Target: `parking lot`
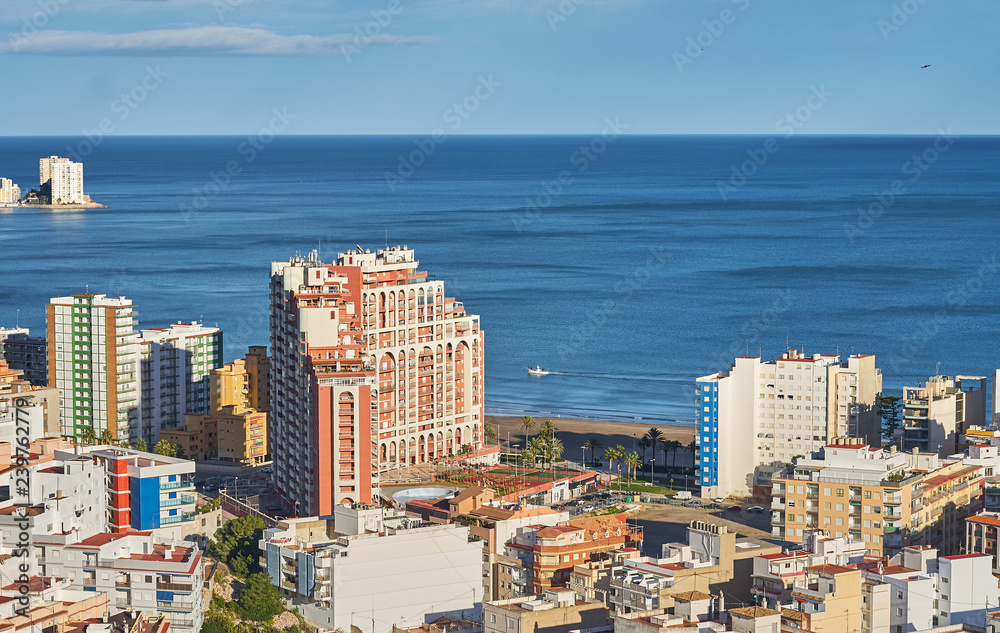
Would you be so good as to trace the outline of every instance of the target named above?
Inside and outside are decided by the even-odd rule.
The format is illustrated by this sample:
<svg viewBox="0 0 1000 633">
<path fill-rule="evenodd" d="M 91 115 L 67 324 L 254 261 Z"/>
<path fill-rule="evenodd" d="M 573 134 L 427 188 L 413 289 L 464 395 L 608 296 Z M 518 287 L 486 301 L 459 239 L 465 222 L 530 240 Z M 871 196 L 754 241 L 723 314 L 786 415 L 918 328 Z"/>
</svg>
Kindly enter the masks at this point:
<svg viewBox="0 0 1000 633">
<path fill-rule="evenodd" d="M 665 543 L 686 541 L 686 530 L 691 521 L 695 520 L 722 525 L 742 536 L 766 539 L 771 537 L 770 512 L 761 506 L 752 503 L 740 504 L 731 503 L 721 504 L 710 503 L 700 506 L 686 506 L 675 502 L 671 505 L 650 503 L 644 505 L 644 510 L 633 519 L 644 529 L 644 543 L 643 550 L 646 555 L 659 556 Z M 752 512 L 748 508 L 761 508 Z"/>
</svg>

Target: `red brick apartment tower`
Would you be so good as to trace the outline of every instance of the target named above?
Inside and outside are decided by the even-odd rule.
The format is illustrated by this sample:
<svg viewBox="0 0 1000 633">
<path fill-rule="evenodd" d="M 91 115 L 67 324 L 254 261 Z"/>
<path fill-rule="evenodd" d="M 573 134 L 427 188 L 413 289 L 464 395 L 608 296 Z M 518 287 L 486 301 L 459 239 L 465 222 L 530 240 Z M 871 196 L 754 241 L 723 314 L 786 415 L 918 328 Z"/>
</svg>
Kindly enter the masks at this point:
<svg viewBox="0 0 1000 633">
<path fill-rule="evenodd" d="M 481 446 L 483 414 L 483 338 L 478 316 L 466 314 L 462 304 L 444 296 L 443 283 L 418 270 L 413 250 L 397 246 L 372 253 L 359 250 L 338 254 L 337 264 L 325 265 L 314 255 L 271 264 L 271 342 L 272 346 L 270 435 L 278 490 L 291 508 L 298 502 L 298 514 L 329 515 L 338 503 L 372 502 L 377 495 L 379 471 L 456 454 L 463 445 Z"/>
</svg>

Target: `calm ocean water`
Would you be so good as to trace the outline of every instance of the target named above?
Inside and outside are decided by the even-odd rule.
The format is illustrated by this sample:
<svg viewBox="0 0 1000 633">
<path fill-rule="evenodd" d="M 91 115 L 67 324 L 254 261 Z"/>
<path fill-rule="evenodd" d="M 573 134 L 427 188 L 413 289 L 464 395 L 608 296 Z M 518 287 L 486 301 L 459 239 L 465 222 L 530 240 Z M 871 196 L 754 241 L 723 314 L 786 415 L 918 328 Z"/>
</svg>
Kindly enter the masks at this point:
<svg viewBox="0 0 1000 633">
<path fill-rule="evenodd" d="M 876 353 L 890 391 L 936 373 L 991 374 L 999 364 L 997 341 L 1000 312 L 1000 138 L 866 137 L 796 137 L 778 140 L 779 148 L 762 166 L 743 162 L 763 152 L 765 137 L 620 137 L 600 152 L 580 153 L 591 137 L 452 137 L 390 187 L 384 174 L 399 173 L 400 157 L 418 148 L 413 137 L 279 137 L 251 152 L 244 137 L 108 138 L 84 158 L 86 190 L 108 209 L 79 212 L 0 210 L 0 326 L 26 325 L 42 333 L 47 298 L 85 290 L 133 298 L 143 328 L 194 318 L 223 328 L 227 361 L 266 341 L 268 262 L 320 247 L 325 261 L 356 244 L 372 248 L 395 242 L 415 247 L 422 267 L 445 281 L 445 290 L 481 316 L 486 335 L 486 392 L 489 411 L 685 421 L 693 418 L 693 380 L 748 352 L 774 358 L 788 346 L 812 353 Z M 25 191 L 37 182 L 37 158 L 79 147 L 80 138 L 0 138 L 0 175 L 13 178 Z M 526 376 L 525 366 L 539 364 L 558 373 L 540 379 Z"/>
</svg>

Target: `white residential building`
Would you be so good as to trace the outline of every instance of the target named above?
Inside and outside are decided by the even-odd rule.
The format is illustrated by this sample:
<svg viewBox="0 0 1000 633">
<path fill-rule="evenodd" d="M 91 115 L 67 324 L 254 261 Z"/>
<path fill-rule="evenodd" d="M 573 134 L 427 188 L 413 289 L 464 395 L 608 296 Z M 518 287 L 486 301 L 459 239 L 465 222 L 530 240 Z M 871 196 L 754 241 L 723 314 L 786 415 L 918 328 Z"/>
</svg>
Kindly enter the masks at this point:
<svg viewBox="0 0 1000 633">
<path fill-rule="evenodd" d="M 932 376 L 924 386 L 903 388 L 902 403 L 903 407 L 902 432 L 903 448 L 907 450 L 914 449 L 937 453 L 943 457 L 955 453 L 959 437 L 970 428 L 983 428 L 987 422 L 985 399 L 986 376 L 944 376 Z"/>
<path fill-rule="evenodd" d="M 875 397 L 882 391 L 882 377 L 872 355 L 852 355 L 844 363 L 838 354 L 805 356 L 792 349 L 774 361 L 764 362 L 758 357 L 739 357 L 729 370 L 697 379 L 698 407 L 699 481 L 704 497 L 752 494 L 754 490 L 765 495 L 773 474 L 780 471 L 797 456 L 808 456 L 821 449 L 832 436 L 872 437 L 876 443 L 880 435 L 880 424 L 875 408 Z"/>
<path fill-rule="evenodd" d="M 47 188 L 50 194 L 50 204 L 77 204 L 85 202 L 83 179 L 83 163 L 76 163 L 64 158 L 54 156 L 40 159 L 40 183 L 43 190 Z"/>
<path fill-rule="evenodd" d="M 92 428 L 98 437 L 107 429 L 114 439 L 134 439 L 138 437 L 140 394 L 139 336 L 136 327 L 135 309 L 131 301 L 123 297 L 114 298 L 89 293 L 51 299 L 47 307 L 49 386 L 58 388 L 62 394 L 61 411 L 63 435 L 80 437 L 86 428 Z"/>
<path fill-rule="evenodd" d="M 992 575 L 992 557 L 987 554 L 972 554 L 938 557 L 937 550 L 928 547 L 912 546 L 904 549 L 899 555 L 892 558 L 890 566 L 882 566 L 865 572 L 866 580 L 889 585 L 890 608 L 888 633 L 899 631 L 915 631 L 959 624 L 981 625 L 988 611 L 996 610 L 1000 596 L 996 578 Z"/>
<path fill-rule="evenodd" d="M 160 429 L 183 427 L 183 414 L 207 414 L 210 408 L 209 374 L 222 366 L 222 332 L 217 328 L 204 326 L 197 322 L 189 323 L 177 323 L 167 328 L 143 329 L 140 334 L 140 356 L 142 387 L 140 436 L 152 447 L 159 439 Z"/>
<path fill-rule="evenodd" d="M 286 591 L 309 623 L 324 630 L 349 629 L 353 624 L 370 633 L 390 633 L 394 626 L 415 626 L 441 615 L 458 616 L 480 612 L 482 604 L 483 547 L 479 542 L 469 540 L 469 527 L 453 524 L 421 524 L 420 520 L 380 508 L 336 506 L 334 519 L 304 518 L 282 521 L 279 526 L 265 531 L 260 546 L 272 583 Z"/>
<path fill-rule="evenodd" d="M 40 186 L 44 187 L 51 183 L 52 165 L 59 163 L 66 163 L 70 162 L 68 158 L 53 156 L 44 157 L 39 160 L 39 180 Z"/>
<path fill-rule="evenodd" d="M 197 547 L 187 543 L 182 546 L 162 542 L 149 532 L 132 532 L 127 534 L 98 534 L 77 542 L 65 544 L 56 543 L 44 545 L 42 556 L 43 575 L 68 579 L 74 589 L 104 592 L 112 596 L 109 605 L 113 613 L 130 610 L 166 615 L 170 620 L 170 629 L 183 633 L 199 633 L 203 620 L 203 558 Z"/>
<path fill-rule="evenodd" d="M 5 205 L 13 205 L 19 203 L 21 196 L 20 188 L 8 178 L 0 178 L 0 204 Z"/>
</svg>

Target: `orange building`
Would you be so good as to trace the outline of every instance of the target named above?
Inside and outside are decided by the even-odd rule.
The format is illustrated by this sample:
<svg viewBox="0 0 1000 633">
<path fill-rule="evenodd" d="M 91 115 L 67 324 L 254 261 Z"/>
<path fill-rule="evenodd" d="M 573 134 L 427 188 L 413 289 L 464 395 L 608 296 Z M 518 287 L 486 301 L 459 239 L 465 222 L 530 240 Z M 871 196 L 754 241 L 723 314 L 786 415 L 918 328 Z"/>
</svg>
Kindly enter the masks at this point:
<svg viewBox="0 0 1000 633">
<path fill-rule="evenodd" d="M 540 594 L 551 588 L 568 586 L 574 566 L 603 558 L 611 551 L 627 547 L 641 547 L 642 531 L 640 527 L 628 525 L 625 514 L 573 519 L 567 524 L 551 526 L 534 525 L 520 530 L 507 544 L 506 555 L 520 560 L 527 573 L 527 585 L 529 593 Z"/>
<path fill-rule="evenodd" d="M 462 304 L 444 296 L 443 281 L 429 279 L 426 272 L 418 271 L 413 251 L 404 246 L 369 252 L 358 250 L 339 254 L 336 265 L 322 264 L 316 255 L 271 264 L 271 392 L 282 398 L 272 398 L 270 434 L 277 488 L 287 505 L 308 514 L 331 514 L 335 504 L 373 501 L 380 470 L 456 455 L 465 444 L 480 448 L 483 417 L 483 337 L 478 316 L 466 314 Z"/>
</svg>

